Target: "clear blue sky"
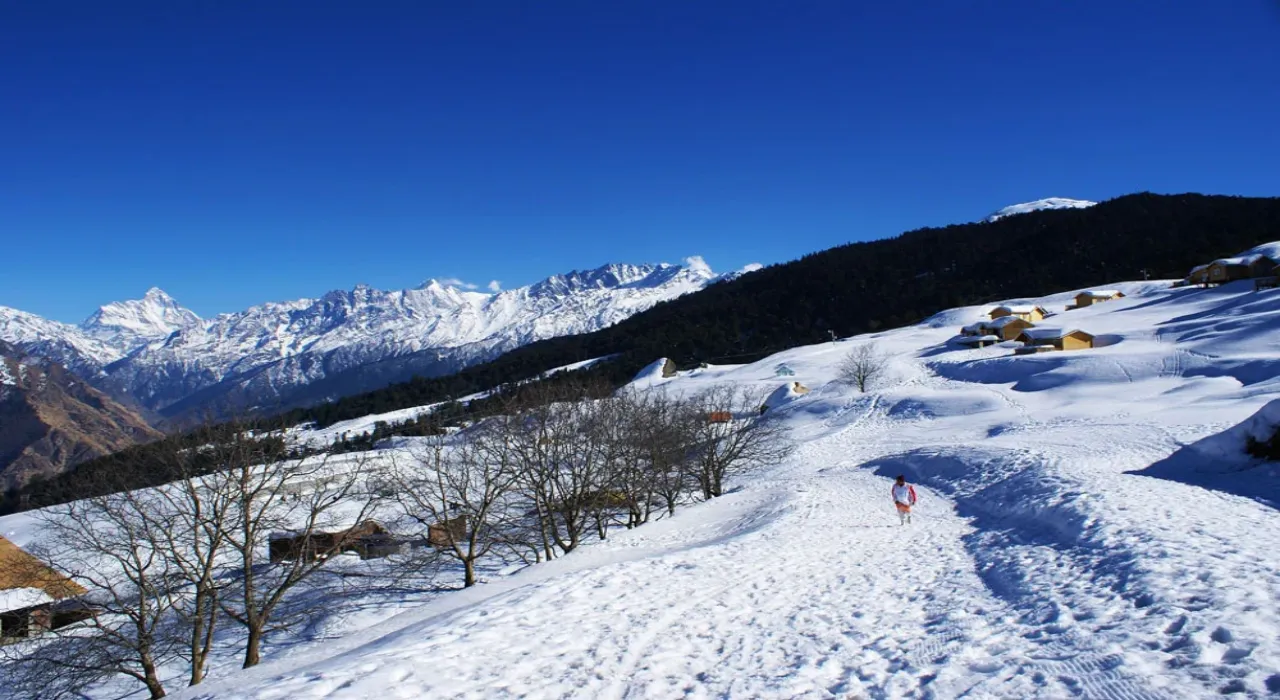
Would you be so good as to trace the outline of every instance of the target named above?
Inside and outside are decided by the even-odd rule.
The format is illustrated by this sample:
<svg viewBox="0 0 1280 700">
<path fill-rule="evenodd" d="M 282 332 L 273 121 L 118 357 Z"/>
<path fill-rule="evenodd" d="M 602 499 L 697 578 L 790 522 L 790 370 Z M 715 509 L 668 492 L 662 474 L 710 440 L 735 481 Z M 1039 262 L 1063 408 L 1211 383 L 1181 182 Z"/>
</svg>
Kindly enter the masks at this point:
<svg viewBox="0 0 1280 700">
<path fill-rule="evenodd" d="M 1280 196 L 1280 4 L 1270 1 L 817 1 L 352 2 L 345 0 L 0 2 L 0 304 L 74 322 L 109 300 L 136 297 L 155 284 L 203 316 L 365 283 L 384 288 L 411 287 L 430 277 L 519 286 L 553 273 L 610 262 L 671 261 L 699 253 L 717 270 L 786 260 L 849 241 L 887 237 L 915 227 L 977 219 L 1002 205 L 1050 196 L 1103 199 L 1139 190 Z"/>
</svg>

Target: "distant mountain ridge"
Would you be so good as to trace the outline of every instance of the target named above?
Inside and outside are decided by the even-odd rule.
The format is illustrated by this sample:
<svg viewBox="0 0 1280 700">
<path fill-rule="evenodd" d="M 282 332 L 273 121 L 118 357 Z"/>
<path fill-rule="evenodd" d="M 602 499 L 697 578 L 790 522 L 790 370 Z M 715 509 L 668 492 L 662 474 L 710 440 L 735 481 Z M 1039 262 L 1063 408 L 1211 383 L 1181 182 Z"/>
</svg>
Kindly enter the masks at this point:
<svg viewBox="0 0 1280 700">
<path fill-rule="evenodd" d="M 31 357 L 10 345 L 0 342 L 0 428 L 0 491 L 23 484 L 33 477 L 56 475 L 81 462 L 160 437 L 140 416 L 96 390 L 55 362 Z"/>
<path fill-rule="evenodd" d="M 332 398 L 420 375 L 431 376 L 453 372 L 533 341 L 602 329 L 647 308 L 741 274 L 716 275 L 701 258 L 691 257 L 682 264 L 609 264 L 596 269 L 555 275 L 528 286 L 492 293 L 465 290 L 433 279 L 413 289 L 386 291 L 363 285 L 331 291 L 318 298 L 269 303 L 204 320 L 155 287 L 139 299 L 105 304 L 77 327 L 0 306 L 0 338 L 30 354 L 52 359 L 110 392 L 170 418 L 192 417 L 238 406 L 277 408 Z"/>
</svg>

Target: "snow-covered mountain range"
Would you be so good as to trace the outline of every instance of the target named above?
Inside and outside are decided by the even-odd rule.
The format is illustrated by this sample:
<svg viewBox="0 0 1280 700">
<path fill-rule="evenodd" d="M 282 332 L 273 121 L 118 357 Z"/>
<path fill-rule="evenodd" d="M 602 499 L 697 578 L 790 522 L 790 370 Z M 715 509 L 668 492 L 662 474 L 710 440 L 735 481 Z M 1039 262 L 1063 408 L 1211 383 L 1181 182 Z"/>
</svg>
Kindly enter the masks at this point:
<svg viewBox="0 0 1280 700">
<path fill-rule="evenodd" d="M 433 280 L 413 289 L 383 291 L 361 284 L 348 291 L 334 290 L 318 298 L 265 304 L 204 320 L 158 289 L 150 289 L 142 299 L 106 304 L 76 327 L 0 306 L 0 338 L 31 354 L 53 359 L 85 378 L 163 415 L 174 416 L 237 404 L 282 407 L 362 391 L 416 375 L 429 376 L 452 372 L 539 339 L 598 330 L 646 309 L 738 274 L 718 275 L 700 258 L 692 257 L 682 265 L 659 264 L 643 265 L 611 264 L 596 269 L 553 276 L 531 285 L 494 293 L 473 292 Z"/>
<path fill-rule="evenodd" d="M 1094 206 L 1097 202 L 1064 198 L 1052 197 L 1039 200 L 1007 206 L 997 211 L 986 218 L 989 223 L 1009 216 L 1047 209 L 1080 209 Z"/>
</svg>

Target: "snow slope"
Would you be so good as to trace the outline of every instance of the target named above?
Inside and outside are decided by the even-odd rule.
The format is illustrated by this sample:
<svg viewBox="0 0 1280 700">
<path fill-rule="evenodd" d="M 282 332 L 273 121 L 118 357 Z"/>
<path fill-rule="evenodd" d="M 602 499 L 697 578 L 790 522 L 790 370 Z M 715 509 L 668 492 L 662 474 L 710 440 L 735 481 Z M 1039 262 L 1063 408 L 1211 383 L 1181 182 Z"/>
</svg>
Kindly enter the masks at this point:
<svg viewBox="0 0 1280 700">
<path fill-rule="evenodd" d="M 972 350 L 953 342 L 958 328 L 981 318 L 988 307 L 952 308 L 915 326 L 786 351 L 746 366 L 718 366 L 638 380 L 644 390 L 692 391 L 728 382 L 768 393 L 793 380 L 813 389 L 771 410 L 789 425 L 797 447 L 791 458 L 741 479 L 727 495 L 518 573 L 491 570 L 484 585 L 415 602 L 333 599 L 339 614 L 318 633 L 272 649 L 264 666 L 239 672 L 231 654 L 204 685 L 174 695 L 204 698 L 846 698 L 1201 698 L 1225 693 L 1260 698 L 1280 692 L 1280 479 L 1275 468 L 1233 452 L 1242 431 L 1265 432 L 1271 413 L 1249 418 L 1280 397 L 1280 291 L 1253 292 L 1248 281 L 1204 290 L 1152 282 L 1117 285 L 1128 297 L 1064 313 L 1075 292 L 1007 302 L 1041 304 L 1060 314 L 1049 323 L 1079 327 L 1098 336 L 1100 348 L 1014 357 L 1010 343 Z M 835 379 L 835 366 L 849 350 L 869 341 L 893 357 L 883 382 L 866 395 Z M 887 493 L 897 473 L 915 481 L 921 500 L 913 526 L 899 527 Z M 24 540 L 33 536 L 26 515 L 0 519 L 0 533 Z M 1151 471 L 1180 454 L 1178 468 Z M 781 363 L 795 376 L 776 376 Z"/>
<path fill-rule="evenodd" d="M 1063 313 L 1073 292 L 1030 300 L 1062 313 L 1062 321 L 1097 334 L 1103 346 L 1091 350 L 1013 357 L 1010 344 L 967 350 L 951 340 L 959 326 L 980 319 L 985 307 L 948 310 L 917 326 L 787 351 L 750 365 L 715 367 L 642 380 L 642 386 L 686 392 L 725 382 L 771 391 L 787 380 L 814 388 L 773 410 L 791 425 L 798 448 L 792 458 L 742 480 L 732 493 L 564 557 L 362 626 L 247 672 L 234 674 L 179 695 L 215 698 L 502 697 L 729 698 L 1195 698 L 1227 693 L 1256 698 L 1280 692 L 1280 514 L 1268 500 L 1237 495 L 1228 481 L 1144 475 L 1142 471 L 1195 443 L 1237 425 L 1279 396 L 1280 292 L 1253 293 L 1247 282 L 1206 290 L 1152 282 L 1119 285 L 1128 298 Z M 835 379 L 834 366 L 848 350 L 869 341 L 894 355 L 885 384 L 864 395 Z M 891 476 L 901 473 L 916 483 L 922 500 L 914 526 L 898 527 L 888 496 Z M 1280 493 L 1276 469 L 1236 455 L 1233 474 L 1248 473 L 1259 492 Z M 795 371 L 795 377 L 774 376 L 780 362 Z"/>
<path fill-rule="evenodd" d="M 988 216 L 986 221 L 993 222 L 1005 217 L 1035 211 L 1051 209 L 1061 209 L 1084 208 L 1094 206 L 1097 202 L 1054 197 L 1007 206 Z"/>
<path fill-rule="evenodd" d="M 432 280 L 415 289 L 382 291 L 361 284 L 349 291 L 332 291 L 319 298 L 265 304 L 203 321 L 159 289 L 149 290 L 143 299 L 106 304 L 76 328 L 10 309 L 0 308 L 0 337 L 35 355 L 48 356 L 151 409 L 168 413 L 195 412 L 217 400 L 276 406 L 318 401 L 383 386 L 415 375 L 429 376 L 452 372 L 536 340 L 602 329 L 655 305 L 741 273 L 717 276 L 701 258 L 691 257 L 682 265 L 607 265 L 594 270 L 555 275 L 532 285 L 494 293 L 475 292 Z"/>
</svg>

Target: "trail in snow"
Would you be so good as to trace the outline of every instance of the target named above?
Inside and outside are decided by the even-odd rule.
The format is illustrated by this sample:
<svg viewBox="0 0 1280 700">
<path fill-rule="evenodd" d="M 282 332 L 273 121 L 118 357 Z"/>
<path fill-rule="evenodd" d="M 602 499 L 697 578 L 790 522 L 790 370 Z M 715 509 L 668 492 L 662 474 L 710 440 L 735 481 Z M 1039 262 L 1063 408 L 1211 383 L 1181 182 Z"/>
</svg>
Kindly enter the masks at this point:
<svg viewBox="0 0 1280 700">
<path fill-rule="evenodd" d="M 885 387 L 865 395 L 835 380 L 834 366 L 853 343 L 829 343 L 790 350 L 755 364 L 687 372 L 667 383 L 690 390 L 727 383 L 773 390 L 781 383 L 773 368 L 785 362 L 813 392 L 776 409 L 798 443 L 792 458 L 740 480 L 734 492 L 517 574 L 451 595 L 276 663 L 213 679 L 181 696 L 219 698 L 668 698 L 1098 698 L 1112 700 L 1203 697 L 1222 693 L 1260 697 L 1280 691 L 1280 510 L 1231 492 L 1136 473 L 1190 443 L 1239 422 L 1280 393 L 1280 379 L 1267 374 L 1280 314 L 1280 292 L 1264 297 L 1243 290 L 1167 290 L 1155 284 L 1126 285 L 1128 299 L 1070 312 L 1071 323 L 1120 340 L 1089 351 L 1013 358 L 1008 348 L 958 350 L 945 344 L 953 329 L 924 324 L 874 336 L 896 358 Z M 902 472 L 916 482 L 922 499 L 914 525 L 900 528 L 888 497 L 890 478 Z M 947 320 L 966 324 L 983 312 L 977 308 L 949 311 Z M 1035 301 L 1061 305 L 1070 294 Z"/>
<path fill-rule="evenodd" d="M 431 635 L 402 650 L 384 643 L 348 672 L 325 668 L 326 662 L 245 696 L 268 698 L 362 697 L 380 692 L 396 697 L 909 697 L 1010 696 L 1030 697 L 1169 698 L 1123 670 L 1124 656 L 1099 648 L 1083 634 L 1046 616 L 1028 615 L 992 592 L 964 543 L 975 531 L 940 495 L 924 489 L 915 525 L 899 527 L 887 497 L 887 481 L 858 466 L 868 457 L 898 444 L 875 439 L 893 425 L 873 408 L 822 438 L 806 442 L 793 461 L 746 489 L 710 506 L 723 517 L 703 512 L 694 524 L 676 519 L 598 545 L 598 551 L 640 549 L 660 554 L 570 574 L 526 588 L 431 625 Z"/>
</svg>

